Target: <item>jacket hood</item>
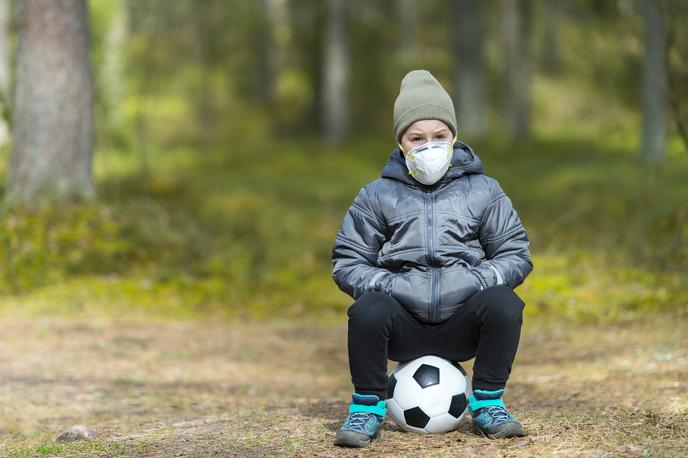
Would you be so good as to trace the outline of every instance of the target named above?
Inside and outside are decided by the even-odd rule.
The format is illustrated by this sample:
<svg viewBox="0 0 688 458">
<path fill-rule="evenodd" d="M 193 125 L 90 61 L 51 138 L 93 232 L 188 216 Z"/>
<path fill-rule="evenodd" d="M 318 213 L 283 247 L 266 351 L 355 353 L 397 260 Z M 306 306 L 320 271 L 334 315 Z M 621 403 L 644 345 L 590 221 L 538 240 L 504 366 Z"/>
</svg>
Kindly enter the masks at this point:
<svg viewBox="0 0 688 458">
<path fill-rule="evenodd" d="M 382 172 L 382 177 L 394 179 L 416 187 L 434 187 L 444 182 L 453 180 L 465 175 L 474 174 L 482 174 L 484 171 L 482 162 L 478 156 L 469 145 L 457 140 L 453 146 L 453 155 L 451 160 L 451 164 L 446 174 L 436 183 L 430 186 L 423 185 L 414 179 L 408 172 L 403 153 L 397 144 Z"/>
</svg>

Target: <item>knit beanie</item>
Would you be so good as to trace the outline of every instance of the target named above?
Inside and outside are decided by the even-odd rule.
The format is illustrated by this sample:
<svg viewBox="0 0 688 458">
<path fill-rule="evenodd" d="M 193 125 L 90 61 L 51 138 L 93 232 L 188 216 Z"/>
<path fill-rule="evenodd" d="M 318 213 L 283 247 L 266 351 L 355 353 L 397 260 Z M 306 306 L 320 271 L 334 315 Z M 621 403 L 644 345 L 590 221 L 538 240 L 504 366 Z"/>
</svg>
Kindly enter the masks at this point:
<svg viewBox="0 0 688 458">
<path fill-rule="evenodd" d="M 401 82 L 400 91 L 394 105 L 394 131 L 397 142 L 400 142 L 401 137 L 407 128 L 416 121 L 423 119 L 437 119 L 448 125 L 455 137 L 457 133 L 456 124 L 456 117 L 453 103 L 450 96 L 432 74 L 426 70 L 413 70 L 406 74 Z"/>
</svg>

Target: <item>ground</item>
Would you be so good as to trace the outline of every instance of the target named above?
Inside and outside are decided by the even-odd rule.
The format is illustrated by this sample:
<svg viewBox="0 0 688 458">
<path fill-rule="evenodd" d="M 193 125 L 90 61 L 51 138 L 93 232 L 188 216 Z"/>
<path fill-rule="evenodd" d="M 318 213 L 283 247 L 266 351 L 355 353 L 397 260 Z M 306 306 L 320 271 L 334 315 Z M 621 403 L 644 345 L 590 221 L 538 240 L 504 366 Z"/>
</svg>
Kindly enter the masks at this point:
<svg viewBox="0 0 688 458">
<path fill-rule="evenodd" d="M 384 424 L 381 440 L 367 449 L 348 450 L 334 447 L 331 442 L 347 411 L 351 390 L 347 359 L 345 317 L 336 322 L 274 321 L 244 323 L 231 321 L 146 321 L 73 318 L 0 319 L 0 456 L 287 456 L 472 456 L 477 454 L 491 456 L 688 456 L 688 397 L 685 392 L 688 370 L 688 319 L 663 316 L 627 324 L 585 326 L 528 319 L 504 401 L 529 433 L 528 437 L 494 441 L 471 434 L 469 419 L 454 433 L 427 436 L 403 432 L 388 419 Z M 94 430 L 96 441 L 65 444 L 54 441 L 61 430 L 80 423 Z"/>
</svg>

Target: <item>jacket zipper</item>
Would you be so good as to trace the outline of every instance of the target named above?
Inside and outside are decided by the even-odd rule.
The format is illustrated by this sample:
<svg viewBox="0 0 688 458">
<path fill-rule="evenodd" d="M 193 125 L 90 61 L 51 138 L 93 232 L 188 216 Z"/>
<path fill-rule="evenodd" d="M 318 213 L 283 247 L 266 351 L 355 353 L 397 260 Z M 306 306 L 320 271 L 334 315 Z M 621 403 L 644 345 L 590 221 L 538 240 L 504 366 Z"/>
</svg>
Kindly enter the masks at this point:
<svg viewBox="0 0 688 458">
<path fill-rule="evenodd" d="M 437 268 L 436 269 L 435 263 L 433 227 L 433 205 L 434 197 L 431 192 L 426 192 L 425 194 L 427 221 L 426 229 L 428 242 L 427 253 L 428 264 L 430 268 L 431 276 L 431 296 L 428 313 L 429 321 L 434 322 L 438 321 L 438 313 L 437 306 L 439 283 Z"/>
</svg>

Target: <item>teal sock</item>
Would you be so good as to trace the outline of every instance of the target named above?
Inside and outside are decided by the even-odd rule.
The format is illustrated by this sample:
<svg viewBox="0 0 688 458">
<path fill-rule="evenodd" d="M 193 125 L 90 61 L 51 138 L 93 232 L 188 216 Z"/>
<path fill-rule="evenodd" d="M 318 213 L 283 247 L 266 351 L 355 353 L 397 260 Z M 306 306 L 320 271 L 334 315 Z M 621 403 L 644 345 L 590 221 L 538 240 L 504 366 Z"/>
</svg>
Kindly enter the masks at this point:
<svg viewBox="0 0 688 458">
<path fill-rule="evenodd" d="M 380 400 L 377 395 L 362 395 L 355 392 L 352 396 L 352 402 L 349 408 L 349 413 L 362 412 L 368 412 L 376 414 L 384 418 L 386 414 L 386 400 Z"/>
<path fill-rule="evenodd" d="M 490 391 L 477 389 L 473 391 L 473 395 L 468 398 L 470 412 L 472 413 L 482 408 L 490 406 L 499 406 L 506 408 L 501 397 L 502 397 L 504 391 L 503 389 Z"/>
</svg>

